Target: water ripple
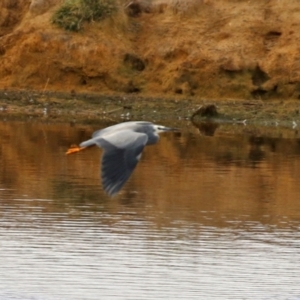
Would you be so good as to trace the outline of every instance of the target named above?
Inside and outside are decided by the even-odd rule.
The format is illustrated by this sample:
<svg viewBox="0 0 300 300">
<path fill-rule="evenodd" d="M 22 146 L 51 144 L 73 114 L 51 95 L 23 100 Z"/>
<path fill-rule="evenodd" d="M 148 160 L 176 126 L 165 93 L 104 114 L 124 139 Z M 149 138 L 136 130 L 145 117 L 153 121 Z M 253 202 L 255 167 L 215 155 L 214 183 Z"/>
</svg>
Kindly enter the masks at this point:
<svg viewBox="0 0 300 300">
<path fill-rule="evenodd" d="M 0 122 L 0 135 L 14 136 L 21 148 L 4 141 L 1 154 L 0 195 L 0 300 L 20 299 L 24 300 L 163 299 L 280 299 L 299 300 L 300 256 L 300 192 L 297 180 L 300 176 L 300 161 L 298 141 L 279 139 L 248 139 L 244 137 L 203 137 L 193 134 L 183 134 L 179 136 L 163 136 L 158 146 L 149 147 L 137 169 L 118 197 L 110 199 L 104 194 L 99 183 L 99 149 L 67 159 L 64 154 L 66 140 L 82 140 L 85 129 L 81 131 L 66 124 L 48 126 L 37 124 L 30 126 Z M 42 134 L 46 139 L 36 138 Z"/>
</svg>

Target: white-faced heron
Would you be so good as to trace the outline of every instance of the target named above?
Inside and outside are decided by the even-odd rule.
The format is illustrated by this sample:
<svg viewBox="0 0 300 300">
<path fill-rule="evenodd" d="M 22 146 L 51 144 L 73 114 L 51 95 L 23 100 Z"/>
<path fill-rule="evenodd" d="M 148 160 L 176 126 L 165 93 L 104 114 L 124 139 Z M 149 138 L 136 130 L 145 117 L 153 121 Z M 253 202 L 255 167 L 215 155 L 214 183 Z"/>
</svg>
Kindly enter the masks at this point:
<svg viewBox="0 0 300 300">
<path fill-rule="evenodd" d="M 159 139 L 159 133 L 167 131 L 177 131 L 177 129 L 154 124 L 150 122 L 140 121 L 131 121 L 114 125 L 97 131 L 92 134 L 92 138 L 83 142 L 77 147 L 71 147 L 65 154 L 69 154 L 77 152 L 87 148 L 88 147 L 96 145 L 104 150 L 102 158 L 101 175 L 102 173 L 102 184 L 104 189 L 108 195 L 113 196 L 118 193 L 129 178 L 141 157 L 142 152 L 145 146 L 155 144 Z"/>
</svg>

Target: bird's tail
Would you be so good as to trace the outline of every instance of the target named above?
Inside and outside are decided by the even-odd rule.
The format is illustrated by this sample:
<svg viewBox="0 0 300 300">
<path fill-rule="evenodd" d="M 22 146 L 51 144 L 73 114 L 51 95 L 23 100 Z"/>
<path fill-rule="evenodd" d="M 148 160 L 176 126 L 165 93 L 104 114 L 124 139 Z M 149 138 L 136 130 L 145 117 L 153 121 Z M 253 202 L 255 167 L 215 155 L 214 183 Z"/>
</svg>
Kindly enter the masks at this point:
<svg viewBox="0 0 300 300">
<path fill-rule="evenodd" d="M 67 151 L 66 153 L 67 155 L 70 154 L 76 153 L 85 149 L 87 147 L 81 147 L 76 145 L 72 145 Z"/>
<path fill-rule="evenodd" d="M 77 145 L 73 145 L 70 147 L 66 153 L 67 154 L 71 154 L 76 153 L 85 149 L 92 146 L 96 145 L 95 140 L 93 139 L 89 139 L 89 140 L 82 142 L 79 146 Z"/>
</svg>

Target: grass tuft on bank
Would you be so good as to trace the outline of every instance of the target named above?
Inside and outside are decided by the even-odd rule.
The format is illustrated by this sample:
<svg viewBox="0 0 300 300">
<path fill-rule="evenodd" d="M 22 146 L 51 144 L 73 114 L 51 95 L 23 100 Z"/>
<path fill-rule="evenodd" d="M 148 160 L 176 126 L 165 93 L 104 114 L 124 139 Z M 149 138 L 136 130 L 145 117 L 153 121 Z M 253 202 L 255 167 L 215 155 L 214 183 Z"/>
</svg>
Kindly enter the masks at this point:
<svg viewBox="0 0 300 300">
<path fill-rule="evenodd" d="M 117 11 L 118 6 L 115 0 L 66 0 L 58 10 L 54 14 L 52 18 L 52 23 L 53 23 L 66 30 L 73 31 L 79 31 L 82 29 L 84 22 L 100 21 L 101 20 L 109 17 Z"/>
</svg>

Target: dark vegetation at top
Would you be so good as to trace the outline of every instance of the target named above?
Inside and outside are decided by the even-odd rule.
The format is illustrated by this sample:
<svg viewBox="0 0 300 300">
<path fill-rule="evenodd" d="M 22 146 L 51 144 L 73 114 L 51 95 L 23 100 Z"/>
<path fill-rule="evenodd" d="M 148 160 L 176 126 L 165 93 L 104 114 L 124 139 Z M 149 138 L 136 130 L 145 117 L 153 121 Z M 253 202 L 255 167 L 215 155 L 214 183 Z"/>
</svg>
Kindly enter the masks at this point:
<svg viewBox="0 0 300 300">
<path fill-rule="evenodd" d="M 82 29 L 84 22 L 99 21 L 106 18 L 110 16 L 117 11 L 117 5 L 115 0 L 66 0 L 58 10 L 54 14 L 52 18 L 52 22 L 62 28 L 66 30 L 75 31 L 79 31 Z"/>
</svg>

